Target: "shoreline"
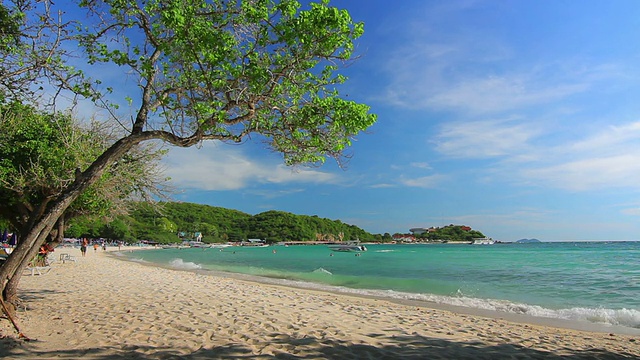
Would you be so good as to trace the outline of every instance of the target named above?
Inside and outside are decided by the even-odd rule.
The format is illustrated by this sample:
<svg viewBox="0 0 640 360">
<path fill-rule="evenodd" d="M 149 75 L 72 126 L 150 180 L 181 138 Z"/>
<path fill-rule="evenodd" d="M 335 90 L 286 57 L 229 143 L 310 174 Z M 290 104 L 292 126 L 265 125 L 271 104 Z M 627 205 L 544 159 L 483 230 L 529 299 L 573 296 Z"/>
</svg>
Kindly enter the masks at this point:
<svg viewBox="0 0 640 360">
<path fill-rule="evenodd" d="M 190 272 L 211 276 L 224 277 L 261 284 L 306 290 L 316 291 L 334 294 L 387 301 L 401 305 L 416 306 L 433 309 L 444 310 L 462 314 L 500 319 L 516 323 L 536 325 L 584 331 L 593 332 L 640 336 L 640 328 L 604 323 L 592 322 L 585 320 L 538 316 L 525 313 L 512 312 L 440 302 L 430 300 L 408 299 L 375 294 L 366 294 L 350 288 L 344 288 L 328 285 L 321 285 L 295 280 L 290 280 L 253 275 L 202 269 L 178 268 L 167 265 L 136 261 L 136 260 L 123 257 L 117 257 L 121 260 L 134 262 L 145 266 L 158 267 L 171 270 Z M 157 248 L 138 248 L 142 250 L 148 249 L 153 250 Z M 139 250 L 135 248 L 130 250 Z"/>
<path fill-rule="evenodd" d="M 60 248 L 53 254 L 69 253 L 78 258 L 77 263 L 54 264 L 48 275 L 23 277 L 18 293 L 27 309 L 19 311 L 19 322 L 25 334 L 38 340 L 30 342 L 14 341 L 9 335 L 15 335 L 3 318 L 0 357 L 82 358 L 238 358 L 270 357 L 295 358 L 397 358 L 472 359 L 482 357 L 550 358 L 568 356 L 579 359 L 598 358 L 612 359 L 640 357 L 640 336 L 622 334 L 612 329 L 610 333 L 576 330 L 555 326 L 557 322 L 539 324 L 500 313 L 495 317 L 473 308 L 471 314 L 459 308 L 428 303 L 375 298 L 255 282 L 237 278 L 170 269 L 126 260 L 100 251 L 82 258 L 78 249 Z"/>
</svg>

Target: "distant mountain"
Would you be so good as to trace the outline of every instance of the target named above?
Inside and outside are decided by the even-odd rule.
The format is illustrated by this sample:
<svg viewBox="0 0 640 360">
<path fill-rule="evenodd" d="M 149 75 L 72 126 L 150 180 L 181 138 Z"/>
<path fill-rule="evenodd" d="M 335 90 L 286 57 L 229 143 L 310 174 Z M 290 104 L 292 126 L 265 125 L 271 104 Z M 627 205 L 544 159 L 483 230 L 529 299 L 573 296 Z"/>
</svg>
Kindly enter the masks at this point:
<svg viewBox="0 0 640 360">
<path fill-rule="evenodd" d="M 516 241 L 516 243 L 540 243 L 541 241 L 537 239 L 533 238 L 534 239 L 521 239 Z"/>
</svg>

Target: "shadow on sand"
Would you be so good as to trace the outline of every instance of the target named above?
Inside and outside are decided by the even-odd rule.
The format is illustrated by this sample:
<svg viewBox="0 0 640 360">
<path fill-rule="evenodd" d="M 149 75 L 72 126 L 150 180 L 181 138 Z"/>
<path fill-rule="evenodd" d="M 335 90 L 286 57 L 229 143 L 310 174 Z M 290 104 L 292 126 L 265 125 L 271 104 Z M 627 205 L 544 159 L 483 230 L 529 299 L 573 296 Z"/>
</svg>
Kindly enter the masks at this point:
<svg viewBox="0 0 640 360">
<path fill-rule="evenodd" d="M 323 340 L 310 337 L 301 339 L 289 338 L 285 335 L 286 340 L 279 340 L 276 334 L 273 342 L 253 345 L 237 344 L 200 349 L 190 353 L 184 353 L 170 348 L 137 346 L 121 348 L 93 348 L 43 352 L 35 350 L 33 342 L 25 342 L 9 338 L 0 339 L 0 358 L 81 359 L 489 359 L 493 360 L 504 359 L 571 359 L 637 359 L 635 355 L 624 353 L 615 353 L 596 349 L 588 350 L 579 350 L 565 349 L 561 355 L 511 344 L 489 345 L 478 342 L 460 342 L 416 336 L 393 337 L 377 334 L 370 335 L 379 339 L 389 345 L 381 346 L 355 344 L 332 340 Z M 269 345 L 269 354 L 259 354 L 259 349 Z"/>
</svg>

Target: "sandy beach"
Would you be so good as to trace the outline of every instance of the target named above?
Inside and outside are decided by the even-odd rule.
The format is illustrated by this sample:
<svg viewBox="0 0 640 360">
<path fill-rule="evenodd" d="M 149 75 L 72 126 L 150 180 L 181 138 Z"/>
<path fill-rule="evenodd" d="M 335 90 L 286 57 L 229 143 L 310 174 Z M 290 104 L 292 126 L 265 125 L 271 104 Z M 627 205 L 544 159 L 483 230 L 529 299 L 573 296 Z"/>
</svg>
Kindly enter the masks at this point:
<svg viewBox="0 0 640 360">
<path fill-rule="evenodd" d="M 153 267 L 119 259 L 101 250 L 92 250 L 83 258 L 77 249 L 59 248 L 52 254 L 68 253 L 76 257 L 78 262 L 55 263 L 47 275 L 23 276 L 19 292 L 24 307 L 19 312 L 19 322 L 23 331 L 32 341 L 18 340 L 7 319 L 1 319 L 0 358 L 111 359 L 435 359 L 640 359 L 640 336 L 608 332 L 590 332 L 508 321 L 500 317 L 488 317 L 387 301 L 262 284 L 235 279 Z"/>
</svg>

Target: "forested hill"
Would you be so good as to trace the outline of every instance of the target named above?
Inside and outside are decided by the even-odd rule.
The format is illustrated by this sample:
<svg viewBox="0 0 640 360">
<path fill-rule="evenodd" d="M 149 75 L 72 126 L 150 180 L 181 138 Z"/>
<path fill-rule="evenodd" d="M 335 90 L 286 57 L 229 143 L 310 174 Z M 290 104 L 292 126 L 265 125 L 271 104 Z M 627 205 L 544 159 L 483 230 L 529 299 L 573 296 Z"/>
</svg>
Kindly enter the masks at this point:
<svg viewBox="0 0 640 360">
<path fill-rule="evenodd" d="M 254 215 L 235 210 L 192 203 L 164 202 L 160 208 L 155 210 L 145 203 L 137 203 L 129 215 L 107 223 L 85 220 L 74 221 L 65 234 L 69 237 L 78 237 L 85 236 L 95 238 L 99 237 L 131 241 L 145 239 L 163 243 L 180 242 L 179 234 L 188 239 L 192 239 L 197 231 L 203 234 L 203 242 L 211 243 L 216 242 L 237 241 L 249 239 L 264 239 L 270 242 L 295 241 L 337 240 L 341 237 L 345 240 L 374 240 L 373 235 L 356 226 L 343 223 L 339 220 L 332 220 L 315 216 L 300 215 L 279 211 L 269 211 Z"/>
</svg>

